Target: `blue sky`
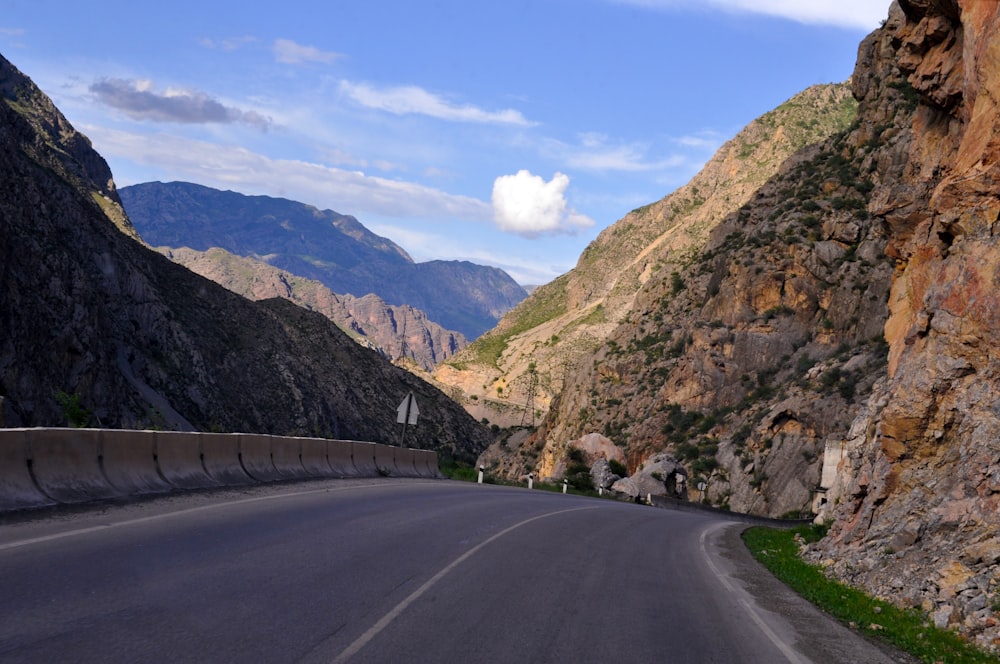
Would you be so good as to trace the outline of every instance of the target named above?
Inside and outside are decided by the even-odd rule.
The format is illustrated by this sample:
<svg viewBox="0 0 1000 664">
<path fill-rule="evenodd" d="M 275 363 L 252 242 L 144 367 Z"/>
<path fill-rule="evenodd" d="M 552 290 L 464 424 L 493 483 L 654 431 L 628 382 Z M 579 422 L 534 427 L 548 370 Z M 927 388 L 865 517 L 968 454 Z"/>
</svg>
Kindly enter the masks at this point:
<svg viewBox="0 0 1000 664">
<path fill-rule="evenodd" d="M 90 0 L 70 12 L 62 0 L 0 0 L 0 53 L 35 81 L 109 162 L 119 187 L 141 182 L 182 180 L 245 193 L 286 197 L 357 217 L 364 225 L 402 245 L 416 260 L 457 259 L 502 267 L 522 284 L 541 284 L 572 268 L 583 249 L 600 231 L 636 207 L 655 201 L 690 179 L 718 147 L 750 121 L 810 85 L 847 80 L 853 69 L 859 42 L 887 16 L 889 0 L 367 0 L 363 2 L 286 0 L 280 3 Z"/>
</svg>

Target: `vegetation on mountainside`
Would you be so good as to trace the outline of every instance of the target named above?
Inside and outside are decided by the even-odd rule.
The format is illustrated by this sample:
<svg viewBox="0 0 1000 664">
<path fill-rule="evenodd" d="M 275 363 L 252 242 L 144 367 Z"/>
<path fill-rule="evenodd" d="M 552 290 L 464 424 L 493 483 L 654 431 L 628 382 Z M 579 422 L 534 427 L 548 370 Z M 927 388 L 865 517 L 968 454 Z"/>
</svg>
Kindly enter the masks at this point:
<svg viewBox="0 0 1000 664">
<path fill-rule="evenodd" d="M 901 609 L 886 601 L 873 598 L 856 589 L 827 578 L 820 567 L 805 562 L 799 555 L 799 543 L 817 541 L 825 535 L 826 528 L 818 526 L 803 526 L 792 529 L 777 529 L 754 527 L 744 532 L 743 538 L 754 557 L 778 578 L 810 602 L 851 627 L 903 650 L 928 663 L 943 662 L 950 664 L 985 664 L 997 661 L 995 657 L 976 648 L 951 631 L 937 628 L 921 613 L 912 609 Z"/>
<path fill-rule="evenodd" d="M 488 367 L 499 368 L 499 360 L 511 338 L 566 313 L 566 286 L 570 275 L 562 275 L 550 283 L 536 289 L 530 297 L 505 316 L 501 325 L 483 335 L 470 345 L 462 357 L 467 358 L 472 357 L 472 361 Z"/>
</svg>

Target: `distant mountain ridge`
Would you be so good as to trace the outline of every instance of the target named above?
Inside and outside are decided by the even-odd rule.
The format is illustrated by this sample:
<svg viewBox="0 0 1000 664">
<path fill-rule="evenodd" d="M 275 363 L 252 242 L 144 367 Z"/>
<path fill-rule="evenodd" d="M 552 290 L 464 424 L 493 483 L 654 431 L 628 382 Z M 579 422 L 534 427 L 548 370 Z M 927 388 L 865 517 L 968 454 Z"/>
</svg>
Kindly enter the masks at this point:
<svg viewBox="0 0 1000 664">
<path fill-rule="evenodd" d="M 410 305 L 425 312 L 435 322 L 472 340 L 495 325 L 499 318 L 527 296 L 526 291 L 501 269 L 460 261 L 433 261 L 417 264 L 398 244 L 372 233 L 353 217 L 282 198 L 252 196 L 181 182 L 151 182 L 122 188 L 118 193 L 138 233 L 152 246 L 183 247 L 204 251 L 216 246 L 236 255 L 257 258 L 292 274 L 321 282 L 336 293 L 361 297 L 372 292 L 392 305 Z"/>
<path fill-rule="evenodd" d="M 237 256 L 217 247 L 204 252 L 186 248 L 157 248 L 168 258 L 244 297 L 255 300 L 279 297 L 290 300 L 308 309 L 321 313 L 333 321 L 350 336 L 363 345 L 378 351 L 387 358 L 404 366 L 410 361 L 426 372 L 464 347 L 469 343 L 460 332 L 446 330 L 429 319 L 425 313 L 408 305 L 390 305 L 372 293 L 359 298 L 349 295 L 338 295 L 319 282 L 297 276 L 257 259 Z"/>
</svg>

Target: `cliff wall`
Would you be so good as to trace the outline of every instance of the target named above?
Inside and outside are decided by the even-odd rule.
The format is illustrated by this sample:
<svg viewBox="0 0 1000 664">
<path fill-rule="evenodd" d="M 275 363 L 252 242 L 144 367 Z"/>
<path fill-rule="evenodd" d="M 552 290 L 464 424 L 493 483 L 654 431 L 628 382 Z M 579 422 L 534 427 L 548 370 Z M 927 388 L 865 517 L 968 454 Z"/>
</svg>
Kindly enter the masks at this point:
<svg viewBox="0 0 1000 664">
<path fill-rule="evenodd" d="M 1000 644 L 995 614 L 997 577 L 1000 573 L 1000 368 L 996 335 L 1000 332 L 1000 262 L 996 238 L 1000 199 L 1000 13 L 997 3 L 968 0 L 901 0 L 891 19 L 891 41 L 883 56 L 893 59 L 919 95 L 904 177 L 875 189 L 868 209 L 889 228 L 886 252 L 895 260 L 885 330 L 889 353 L 886 375 L 852 428 L 822 517 L 833 520 L 830 536 L 813 550 L 816 559 L 826 562 L 833 573 L 884 595 L 929 611 L 939 625 L 951 625 L 989 646 Z"/>
</svg>

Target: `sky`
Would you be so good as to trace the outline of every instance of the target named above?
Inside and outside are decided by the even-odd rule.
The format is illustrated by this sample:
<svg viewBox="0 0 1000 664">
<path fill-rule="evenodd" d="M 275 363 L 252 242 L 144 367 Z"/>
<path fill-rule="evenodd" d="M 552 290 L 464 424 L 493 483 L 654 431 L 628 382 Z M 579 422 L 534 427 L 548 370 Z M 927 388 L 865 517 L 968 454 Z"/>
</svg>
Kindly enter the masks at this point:
<svg viewBox="0 0 1000 664">
<path fill-rule="evenodd" d="M 416 260 L 464 260 L 502 268 L 523 285 L 540 285 L 571 269 L 588 243 L 632 209 L 656 201 L 688 181 L 724 142 L 749 122 L 813 84 L 842 82 L 852 74 L 860 41 L 887 16 L 889 0 L 286 0 L 279 2 L 91 0 L 71 9 L 65 0 L 0 0 L 0 53 L 34 81 L 109 163 L 118 187 L 150 181 L 184 181 L 247 194 L 283 197 L 356 217 L 364 226 L 402 246 Z"/>
</svg>

